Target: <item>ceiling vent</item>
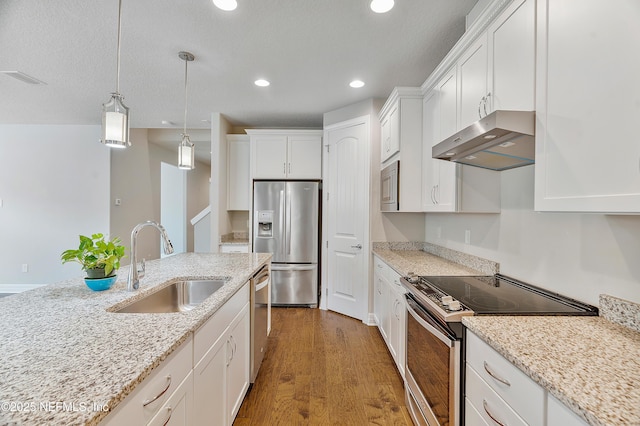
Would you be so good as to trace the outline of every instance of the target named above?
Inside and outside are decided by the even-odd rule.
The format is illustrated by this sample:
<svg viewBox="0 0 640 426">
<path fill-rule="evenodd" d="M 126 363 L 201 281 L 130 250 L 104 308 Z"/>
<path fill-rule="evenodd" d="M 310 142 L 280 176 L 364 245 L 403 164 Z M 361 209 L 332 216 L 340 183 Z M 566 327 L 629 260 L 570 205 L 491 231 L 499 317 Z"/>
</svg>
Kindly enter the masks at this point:
<svg viewBox="0 0 640 426">
<path fill-rule="evenodd" d="M 46 83 L 42 81 L 28 75 L 22 72 L 18 71 L 0 71 L 0 73 L 7 75 L 28 84 L 37 85 L 46 85 Z"/>
</svg>

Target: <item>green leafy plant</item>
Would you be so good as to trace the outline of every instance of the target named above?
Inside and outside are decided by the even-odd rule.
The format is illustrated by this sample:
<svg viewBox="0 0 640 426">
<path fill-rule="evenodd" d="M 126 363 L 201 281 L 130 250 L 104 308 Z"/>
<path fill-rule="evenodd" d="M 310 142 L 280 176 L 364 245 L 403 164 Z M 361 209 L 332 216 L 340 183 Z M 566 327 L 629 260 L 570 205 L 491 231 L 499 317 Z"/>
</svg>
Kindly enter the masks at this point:
<svg viewBox="0 0 640 426">
<path fill-rule="evenodd" d="M 69 262 L 76 262 L 81 264 L 83 270 L 88 271 L 92 269 L 104 269 L 104 277 L 110 276 L 113 271 L 117 271 L 120 267 L 120 259 L 125 256 L 125 246 L 121 245 L 120 239 L 116 237 L 109 241 L 104 241 L 104 234 L 98 233 L 90 237 L 79 235 L 80 243 L 78 249 L 71 249 L 64 251 L 61 255 L 62 264 Z"/>
</svg>

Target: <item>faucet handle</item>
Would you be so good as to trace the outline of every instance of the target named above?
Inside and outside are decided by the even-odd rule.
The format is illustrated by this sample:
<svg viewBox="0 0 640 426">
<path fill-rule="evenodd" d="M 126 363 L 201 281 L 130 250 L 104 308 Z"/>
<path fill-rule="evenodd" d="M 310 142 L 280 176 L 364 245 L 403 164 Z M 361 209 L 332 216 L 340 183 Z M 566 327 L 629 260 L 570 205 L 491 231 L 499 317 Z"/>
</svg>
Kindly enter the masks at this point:
<svg viewBox="0 0 640 426">
<path fill-rule="evenodd" d="M 138 277 L 140 278 L 144 277 L 146 268 L 145 261 L 144 257 L 141 262 L 141 269 L 138 269 Z"/>
</svg>

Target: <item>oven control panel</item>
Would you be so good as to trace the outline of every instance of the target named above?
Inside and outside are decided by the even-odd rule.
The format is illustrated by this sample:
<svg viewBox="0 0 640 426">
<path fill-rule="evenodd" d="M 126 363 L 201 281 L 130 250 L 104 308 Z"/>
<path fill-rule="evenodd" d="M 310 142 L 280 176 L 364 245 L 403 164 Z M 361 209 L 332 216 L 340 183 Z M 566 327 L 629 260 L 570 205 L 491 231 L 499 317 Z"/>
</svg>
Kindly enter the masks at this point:
<svg viewBox="0 0 640 426">
<path fill-rule="evenodd" d="M 459 301 L 439 290 L 429 285 L 427 281 L 414 274 L 410 273 L 401 280 L 406 288 L 424 304 L 426 303 L 425 309 L 435 314 L 447 322 L 457 322 L 461 321 L 461 317 L 467 315 L 473 315 L 473 312 Z"/>
</svg>

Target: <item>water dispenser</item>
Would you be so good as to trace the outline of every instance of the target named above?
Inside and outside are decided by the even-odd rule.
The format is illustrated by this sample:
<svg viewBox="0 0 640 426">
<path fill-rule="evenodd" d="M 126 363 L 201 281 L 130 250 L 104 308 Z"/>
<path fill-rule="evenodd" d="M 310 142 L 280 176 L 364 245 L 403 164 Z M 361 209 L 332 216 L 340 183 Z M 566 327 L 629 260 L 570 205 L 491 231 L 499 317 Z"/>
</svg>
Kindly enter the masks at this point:
<svg viewBox="0 0 640 426">
<path fill-rule="evenodd" d="M 270 211 L 258 211 L 257 214 L 258 230 L 257 235 L 258 237 L 271 238 L 273 237 L 273 221 L 274 213 L 271 209 Z"/>
</svg>

